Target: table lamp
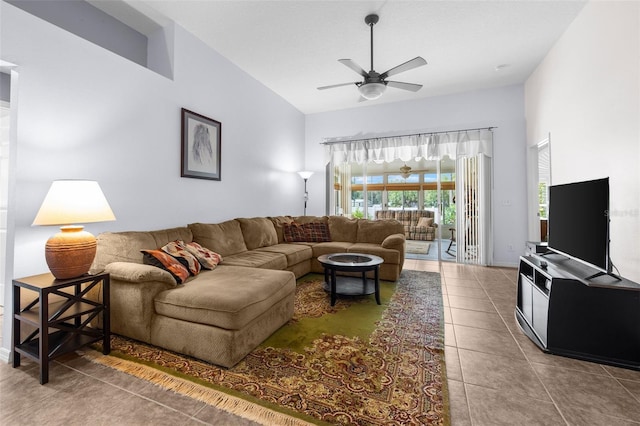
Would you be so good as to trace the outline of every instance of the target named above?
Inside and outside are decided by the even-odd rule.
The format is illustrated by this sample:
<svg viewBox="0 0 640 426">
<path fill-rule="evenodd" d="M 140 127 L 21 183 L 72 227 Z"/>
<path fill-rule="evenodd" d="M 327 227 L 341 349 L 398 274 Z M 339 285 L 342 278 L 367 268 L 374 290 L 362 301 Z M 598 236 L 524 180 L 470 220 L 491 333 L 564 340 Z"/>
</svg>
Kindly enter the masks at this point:
<svg viewBox="0 0 640 426">
<path fill-rule="evenodd" d="M 48 267 L 56 279 L 66 279 L 78 277 L 88 272 L 95 257 L 96 251 L 96 238 L 90 233 L 83 230 L 83 226 L 76 223 L 89 223 L 115 220 L 115 217 L 98 183 L 94 181 L 80 180 L 58 180 L 53 182 L 40 208 L 32 225 L 61 225 L 61 232 L 55 235 L 48 240 L 45 247 L 45 256 Z"/>
</svg>

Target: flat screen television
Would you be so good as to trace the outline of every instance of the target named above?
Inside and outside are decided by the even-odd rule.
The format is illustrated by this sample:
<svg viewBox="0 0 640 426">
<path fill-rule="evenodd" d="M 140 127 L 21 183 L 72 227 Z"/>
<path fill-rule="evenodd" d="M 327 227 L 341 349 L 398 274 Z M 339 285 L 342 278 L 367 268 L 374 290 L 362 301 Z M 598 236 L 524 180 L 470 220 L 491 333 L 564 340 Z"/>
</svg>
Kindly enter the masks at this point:
<svg viewBox="0 0 640 426">
<path fill-rule="evenodd" d="M 603 273 L 611 275 L 612 269 L 609 254 L 609 178 L 558 185 L 549 186 L 548 237 L 548 248 L 552 251 L 579 261 L 599 270 Z"/>
</svg>

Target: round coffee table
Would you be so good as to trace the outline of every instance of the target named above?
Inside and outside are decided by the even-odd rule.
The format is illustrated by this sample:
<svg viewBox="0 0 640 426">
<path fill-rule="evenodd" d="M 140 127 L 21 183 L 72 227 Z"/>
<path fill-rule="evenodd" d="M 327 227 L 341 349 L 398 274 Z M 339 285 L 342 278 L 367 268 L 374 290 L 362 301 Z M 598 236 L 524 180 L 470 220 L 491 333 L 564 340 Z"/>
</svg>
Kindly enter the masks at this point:
<svg viewBox="0 0 640 426">
<path fill-rule="evenodd" d="M 355 253 L 337 253 L 318 256 L 318 261 L 324 266 L 325 282 L 329 288 L 331 296 L 331 306 L 335 306 L 336 296 L 337 294 L 349 296 L 375 294 L 377 304 L 380 305 L 379 278 L 379 267 L 384 261 L 381 257 L 369 254 Z M 336 271 L 349 272 L 362 272 L 362 280 L 356 280 L 355 283 L 347 278 L 342 278 L 338 286 L 336 279 Z M 373 286 L 367 281 L 366 273 L 370 271 L 374 271 L 374 281 Z"/>
</svg>

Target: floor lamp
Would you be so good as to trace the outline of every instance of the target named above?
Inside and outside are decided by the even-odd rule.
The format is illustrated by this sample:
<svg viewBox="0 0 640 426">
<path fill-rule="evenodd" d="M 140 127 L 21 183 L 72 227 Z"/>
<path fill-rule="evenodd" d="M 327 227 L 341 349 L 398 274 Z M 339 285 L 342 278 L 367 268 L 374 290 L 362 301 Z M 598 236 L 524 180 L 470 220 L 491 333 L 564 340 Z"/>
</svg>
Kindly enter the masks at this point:
<svg viewBox="0 0 640 426">
<path fill-rule="evenodd" d="M 307 185 L 307 180 L 312 176 L 313 172 L 309 171 L 301 171 L 297 173 L 303 178 L 304 182 L 304 214 L 306 217 L 306 211 L 308 198 Z"/>
</svg>

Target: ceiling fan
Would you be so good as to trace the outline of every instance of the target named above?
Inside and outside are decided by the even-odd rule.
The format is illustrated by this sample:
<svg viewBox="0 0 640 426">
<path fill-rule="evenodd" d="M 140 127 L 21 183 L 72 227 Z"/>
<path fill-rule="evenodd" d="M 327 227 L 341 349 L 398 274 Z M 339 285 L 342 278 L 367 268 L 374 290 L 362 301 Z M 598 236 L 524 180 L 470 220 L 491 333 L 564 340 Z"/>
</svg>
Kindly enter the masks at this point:
<svg viewBox="0 0 640 426">
<path fill-rule="evenodd" d="M 365 23 L 370 27 L 371 35 L 371 69 L 368 73 L 360 66 L 350 59 L 339 59 L 338 61 L 361 75 L 365 81 L 344 83 L 319 87 L 317 89 L 322 90 L 355 84 L 364 100 L 371 100 L 379 98 L 384 92 L 387 86 L 410 91 L 416 92 L 422 88 L 422 85 L 395 81 L 390 81 L 386 79 L 393 75 L 413 69 L 428 64 L 422 57 L 417 57 L 395 67 L 381 74 L 377 73 L 373 68 L 373 26 L 378 22 L 379 18 L 377 14 L 370 14 L 365 17 Z"/>
</svg>

